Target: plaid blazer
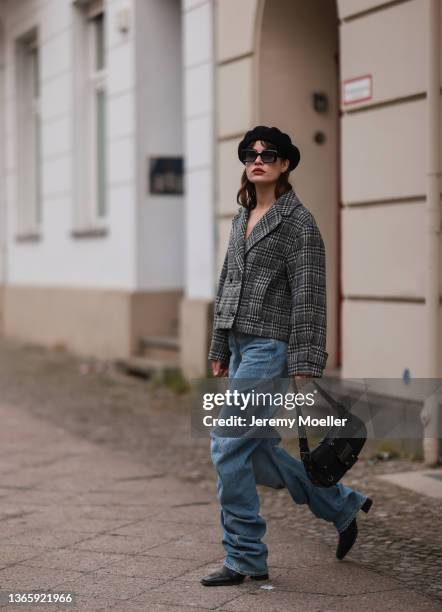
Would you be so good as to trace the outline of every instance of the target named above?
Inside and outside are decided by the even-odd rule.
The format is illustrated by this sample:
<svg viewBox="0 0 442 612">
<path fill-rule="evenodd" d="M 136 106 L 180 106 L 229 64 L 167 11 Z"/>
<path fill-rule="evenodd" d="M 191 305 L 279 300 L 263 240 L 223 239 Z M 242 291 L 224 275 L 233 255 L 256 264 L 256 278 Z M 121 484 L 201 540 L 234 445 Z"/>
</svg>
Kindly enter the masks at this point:
<svg viewBox="0 0 442 612">
<path fill-rule="evenodd" d="M 300 201 L 292 189 L 277 200 L 256 224 L 246 241 L 245 234 L 250 211 L 241 206 L 238 213 L 233 217 L 228 247 L 221 272 L 214 308 L 213 329 L 208 359 L 229 363 L 230 354 L 228 334 L 233 325 L 240 332 L 288 341 L 288 375 L 305 374 L 320 377 L 327 361 L 326 342 L 326 284 L 325 251 L 323 240 L 312 213 Z"/>
</svg>

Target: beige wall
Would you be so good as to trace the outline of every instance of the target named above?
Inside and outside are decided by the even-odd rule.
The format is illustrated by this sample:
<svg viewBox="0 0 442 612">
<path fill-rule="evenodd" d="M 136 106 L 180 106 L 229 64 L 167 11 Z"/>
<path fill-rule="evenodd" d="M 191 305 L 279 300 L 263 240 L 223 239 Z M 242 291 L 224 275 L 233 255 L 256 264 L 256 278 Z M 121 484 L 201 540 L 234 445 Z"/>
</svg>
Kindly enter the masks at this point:
<svg viewBox="0 0 442 612">
<path fill-rule="evenodd" d="M 401 378 L 405 368 L 409 368 L 411 377 L 426 377 L 426 356 L 422 336 L 425 323 L 424 303 L 371 301 L 354 301 L 345 301 L 342 312 L 343 320 L 343 343 L 344 365 L 342 376 L 350 378 Z"/>
<path fill-rule="evenodd" d="M 425 15 L 425 3 L 420 0 L 413 0 L 372 13 L 341 25 L 340 32 L 342 80 L 369 74 L 373 75 L 373 96 L 372 101 L 358 104 L 358 108 L 371 104 L 415 94 L 425 90 L 425 72 L 422 68 L 426 61 L 426 54 L 425 34 L 426 30 Z"/>
<path fill-rule="evenodd" d="M 342 197 L 345 208 L 342 218 L 344 307 L 342 313 L 343 377 L 402 377 L 405 368 L 409 368 L 412 376 L 426 376 L 424 291 L 425 287 L 425 229 L 424 225 L 426 184 L 426 88 L 427 3 L 415 0 L 387 6 L 383 3 L 358 0 L 350 2 L 340 0 L 340 18 L 368 9 L 376 9 L 340 24 L 342 81 L 371 73 L 373 81 L 373 99 L 350 105 L 342 105 Z"/>
<path fill-rule="evenodd" d="M 338 286 L 338 160 L 338 90 L 336 57 L 338 49 L 336 6 L 334 0 L 321 1 L 321 11 L 316 11 L 312 3 L 307 3 L 300 0 L 267 0 L 264 7 L 260 37 L 257 93 L 259 104 L 259 122 L 268 125 L 276 125 L 291 135 L 301 151 L 301 161 L 298 167 L 290 176 L 294 188 L 303 203 L 314 215 L 324 239 L 327 258 L 327 350 L 329 354 L 327 367 L 336 367 L 337 360 Z M 312 102 L 312 92 L 324 92 L 329 98 L 329 110 L 325 113 L 319 113 L 314 110 Z M 324 144 L 317 144 L 313 139 L 317 130 L 324 133 L 326 140 Z"/>
<path fill-rule="evenodd" d="M 130 351 L 130 301 L 126 292 L 120 291 L 80 290 L 76 289 L 20 286 L 7 286 L 5 290 L 4 335 L 27 341 L 31 341 L 52 347 L 59 344 L 76 353 L 104 358 L 117 355 L 127 356 Z"/>
<path fill-rule="evenodd" d="M 362 112 L 353 112 L 342 117 L 342 199 L 345 204 L 353 204 L 419 196 L 425 194 L 425 100 L 416 100 L 385 106 Z"/>
<path fill-rule="evenodd" d="M 5 286 L 4 284 L 0 284 L 0 334 L 2 334 L 4 330 L 4 306 L 5 296 L 4 298 L 5 292 Z"/>
<path fill-rule="evenodd" d="M 219 142 L 218 147 L 218 195 L 216 206 L 218 215 L 230 216 L 236 213 L 238 208 L 236 197 L 240 184 L 240 180 L 244 167 L 237 157 L 237 149 L 239 138 L 234 138 Z"/>
<path fill-rule="evenodd" d="M 327 347 L 330 357 L 327 365 L 334 368 L 337 356 L 338 294 L 337 244 L 338 222 L 338 129 L 337 68 L 335 55 L 338 49 L 336 6 L 334 0 L 321 2 L 322 12 L 315 11 L 313 5 L 299 0 L 271 0 L 241 3 L 223 0 L 217 3 L 218 65 L 218 91 L 217 204 L 219 249 L 217 260 L 219 270 L 225 253 L 230 227 L 230 219 L 237 209 L 236 197 L 243 168 L 237 157 L 237 145 L 244 132 L 257 124 L 276 125 L 290 134 L 301 149 L 301 164 L 291 176 L 293 186 L 306 207 L 314 214 L 323 235 L 327 253 L 328 329 Z M 330 106 L 327 113 L 322 115 L 313 110 L 311 96 L 314 91 L 327 92 Z M 315 144 L 312 137 L 318 129 L 326 134 L 326 143 L 322 145 Z"/>
<path fill-rule="evenodd" d="M 218 71 L 218 87 L 219 95 L 218 120 L 218 137 L 226 137 L 241 133 L 245 126 L 250 125 L 252 120 L 251 104 L 252 92 L 252 60 L 249 56 L 219 66 Z"/>
<path fill-rule="evenodd" d="M 402 376 L 404 368 L 409 367 L 413 376 L 425 375 L 423 336 L 424 316 L 424 255 L 425 251 L 424 214 L 426 187 L 426 90 L 427 3 L 417 0 L 392 3 L 373 0 L 344 0 L 321 2 L 321 10 L 313 12 L 312 3 L 284 0 L 249 1 L 242 3 L 221 0 L 217 3 L 218 65 L 218 86 L 217 207 L 220 250 L 217 261 L 221 265 L 227 241 L 231 215 L 236 211 L 235 199 L 242 167 L 235 159 L 237 142 L 244 132 L 256 123 L 275 124 L 291 133 L 301 148 L 302 162 L 293 176 L 295 188 L 301 199 L 317 218 L 326 243 L 328 259 L 328 301 L 337 316 L 337 279 L 340 274 L 344 301 L 340 313 L 342 358 L 342 375 L 347 377 Z M 368 74 L 373 75 L 372 99 L 345 106 L 339 98 L 343 81 Z M 330 114 L 321 116 L 312 111 L 309 94 L 316 89 L 327 92 L 331 100 Z M 338 338 L 332 309 L 327 344 L 333 366 Z M 339 36 L 340 84 L 335 90 L 336 74 L 331 51 Z M 329 138 L 323 148 L 313 144 L 312 137 L 316 129 L 322 129 Z M 338 261 L 337 227 L 338 217 L 341 233 L 341 265 Z M 341 113 L 340 130 L 332 129 L 339 109 Z M 338 216 L 339 188 L 342 211 Z M 336 7 L 340 21 L 334 21 Z M 274 97 L 274 91 L 285 93 Z"/>
<path fill-rule="evenodd" d="M 345 207 L 342 218 L 342 277 L 344 297 L 391 297 L 404 299 L 411 298 L 422 298 L 424 291 L 424 279 L 423 274 L 425 254 L 421 240 L 417 240 L 415 236 L 422 237 L 424 233 L 423 202 L 414 202 L 386 206 L 382 205 L 365 207 Z"/>
<path fill-rule="evenodd" d="M 179 310 L 180 302 L 183 296 L 183 291 L 179 289 L 171 290 L 143 292 L 135 292 L 130 294 L 131 312 L 130 346 L 131 354 L 137 353 L 138 348 L 138 344 L 141 338 L 151 336 L 178 336 L 179 332 Z"/>
<path fill-rule="evenodd" d="M 340 19 L 348 18 L 356 15 L 362 12 L 378 8 L 385 4 L 385 0 L 337 0 L 338 8 L 339 15 Z"/>
<path fill-rule="evenodd" d="M 237 157 L 237 145 L 242 136 L 256 120 L 253 102 L 254 74 L 256 61 L 255 54 L 256 25 L 263 0 L 244 0 L 240 3 L 235 0 L 215 0 L 216 64 L 216 158 L 216 196 L 217 274 L 218 278 L 226 250 L 231 226 L 231 219 L 238 209 L 236 197 L 243 168 Z"/>
<path fill-rule="evenodd" d="M 218 61 L 223 62 L 254 51 L 254 46 L 255 42 L 254 38 L 255 34 L 254 24 L 259 3 L 259 0 L 241 0 L 240 4 L 235 0 L 216 0 L 217 9 L 216 30 L 216 37 L 217 57 Z"/>
<path fill-rule="evenodd" d="M 77 289 L 60 287 L 5 286 L 4 290 L 3 331 L 5 335 L 24 341 L 31 341 L 51 347 L 61 345 L 74 353 L 101 358 L 128 357 L 137 350 L 139 339 L 144 335 L 173 335 L 177 333 L 177 311 L 181 292 L 177 291 L 166 292 L 136 293 L 113 290 Z"/>
</svg>

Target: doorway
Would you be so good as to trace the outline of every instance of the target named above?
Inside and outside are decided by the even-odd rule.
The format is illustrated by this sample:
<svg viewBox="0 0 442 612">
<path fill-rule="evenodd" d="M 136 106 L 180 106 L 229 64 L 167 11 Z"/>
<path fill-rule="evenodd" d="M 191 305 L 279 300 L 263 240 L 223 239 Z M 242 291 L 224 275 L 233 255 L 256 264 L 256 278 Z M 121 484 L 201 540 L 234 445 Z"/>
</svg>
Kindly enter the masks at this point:
<svg viewBox="0 0 442 612">
<path fill-rule="evenodd" d="M 257 48 L 254 90 L 255 116 L 258 124 L 276 126 L 290 135 L 301 151 L 301 163 L 290 176 L 291 183 L 301 201 L 313 214 L 323 237 L 326 249 L 327 315 L 327 350 L 328 354 L 327 369 L 334 370 L 340 366 L 340 302 L 340 217 L 339 70 L 338 18 L 336 0 L 317 0 L 313 3 L 302 0 L 265 0 L 261 8 L 257 25 Z"/>
</svg>

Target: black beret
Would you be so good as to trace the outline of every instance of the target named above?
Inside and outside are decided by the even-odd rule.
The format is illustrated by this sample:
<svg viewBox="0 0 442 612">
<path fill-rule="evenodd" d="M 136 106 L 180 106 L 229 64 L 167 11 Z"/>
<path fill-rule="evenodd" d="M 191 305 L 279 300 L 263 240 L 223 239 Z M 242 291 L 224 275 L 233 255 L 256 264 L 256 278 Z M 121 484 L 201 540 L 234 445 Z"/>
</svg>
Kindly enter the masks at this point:
<svg viewBox="0 0 442 612">
<path fill-rule="evenodd" d="M 255 127 L 246 133 L 244 137 L 238 145 L 238 157 L 241 162 L 241 151 L 249 146 L 253 142 L 260 140 L 268 141 L 274 145 L 282 156 L 289 160 L 289 169 L 293 171 L 299 163 L 300 159 L 300 151 L 292 142 L 289 135 L 280 131 L 277 127 L 269 127 L 261 125 Z"/>
</svg>

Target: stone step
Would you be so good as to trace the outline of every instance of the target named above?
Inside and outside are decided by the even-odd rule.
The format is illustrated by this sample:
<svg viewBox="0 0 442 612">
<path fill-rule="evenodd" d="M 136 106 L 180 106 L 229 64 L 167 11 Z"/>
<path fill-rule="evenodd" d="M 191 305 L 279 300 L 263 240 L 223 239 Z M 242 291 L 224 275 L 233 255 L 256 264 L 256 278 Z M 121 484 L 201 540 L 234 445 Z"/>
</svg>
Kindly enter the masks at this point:
<svg viewBox="0 0 442 612">
<path fill-rule="evenodd" d="M 146 336 L 139 339 L 138 355 L 149 359 L 163 361 L 171 364 L 175 366 L 179 366 L 179 354 L 180 346 L 178 336 Z"/>
<path fill-rule="evenodd" d="M 133 356 L 123 359 L 119 359 L 115 361 L 115 366 L 120 370 L 128 374 L 138 376 L 144 378 L 150 378 L 155 375 L 161 375 L 180 372 L 178 360 L 155 359 L 150 357 L 142 356 Z"/>
<path fill-rule="evenodd" d="M 172 351 L 176 350 L 178 352 L 180 345 L 178 336 L 145 336 L 140 338 L 139 344 L 141 349 L 149 349 L 153 348 L 158 349 L 163 349 Z"/>
</svg>

